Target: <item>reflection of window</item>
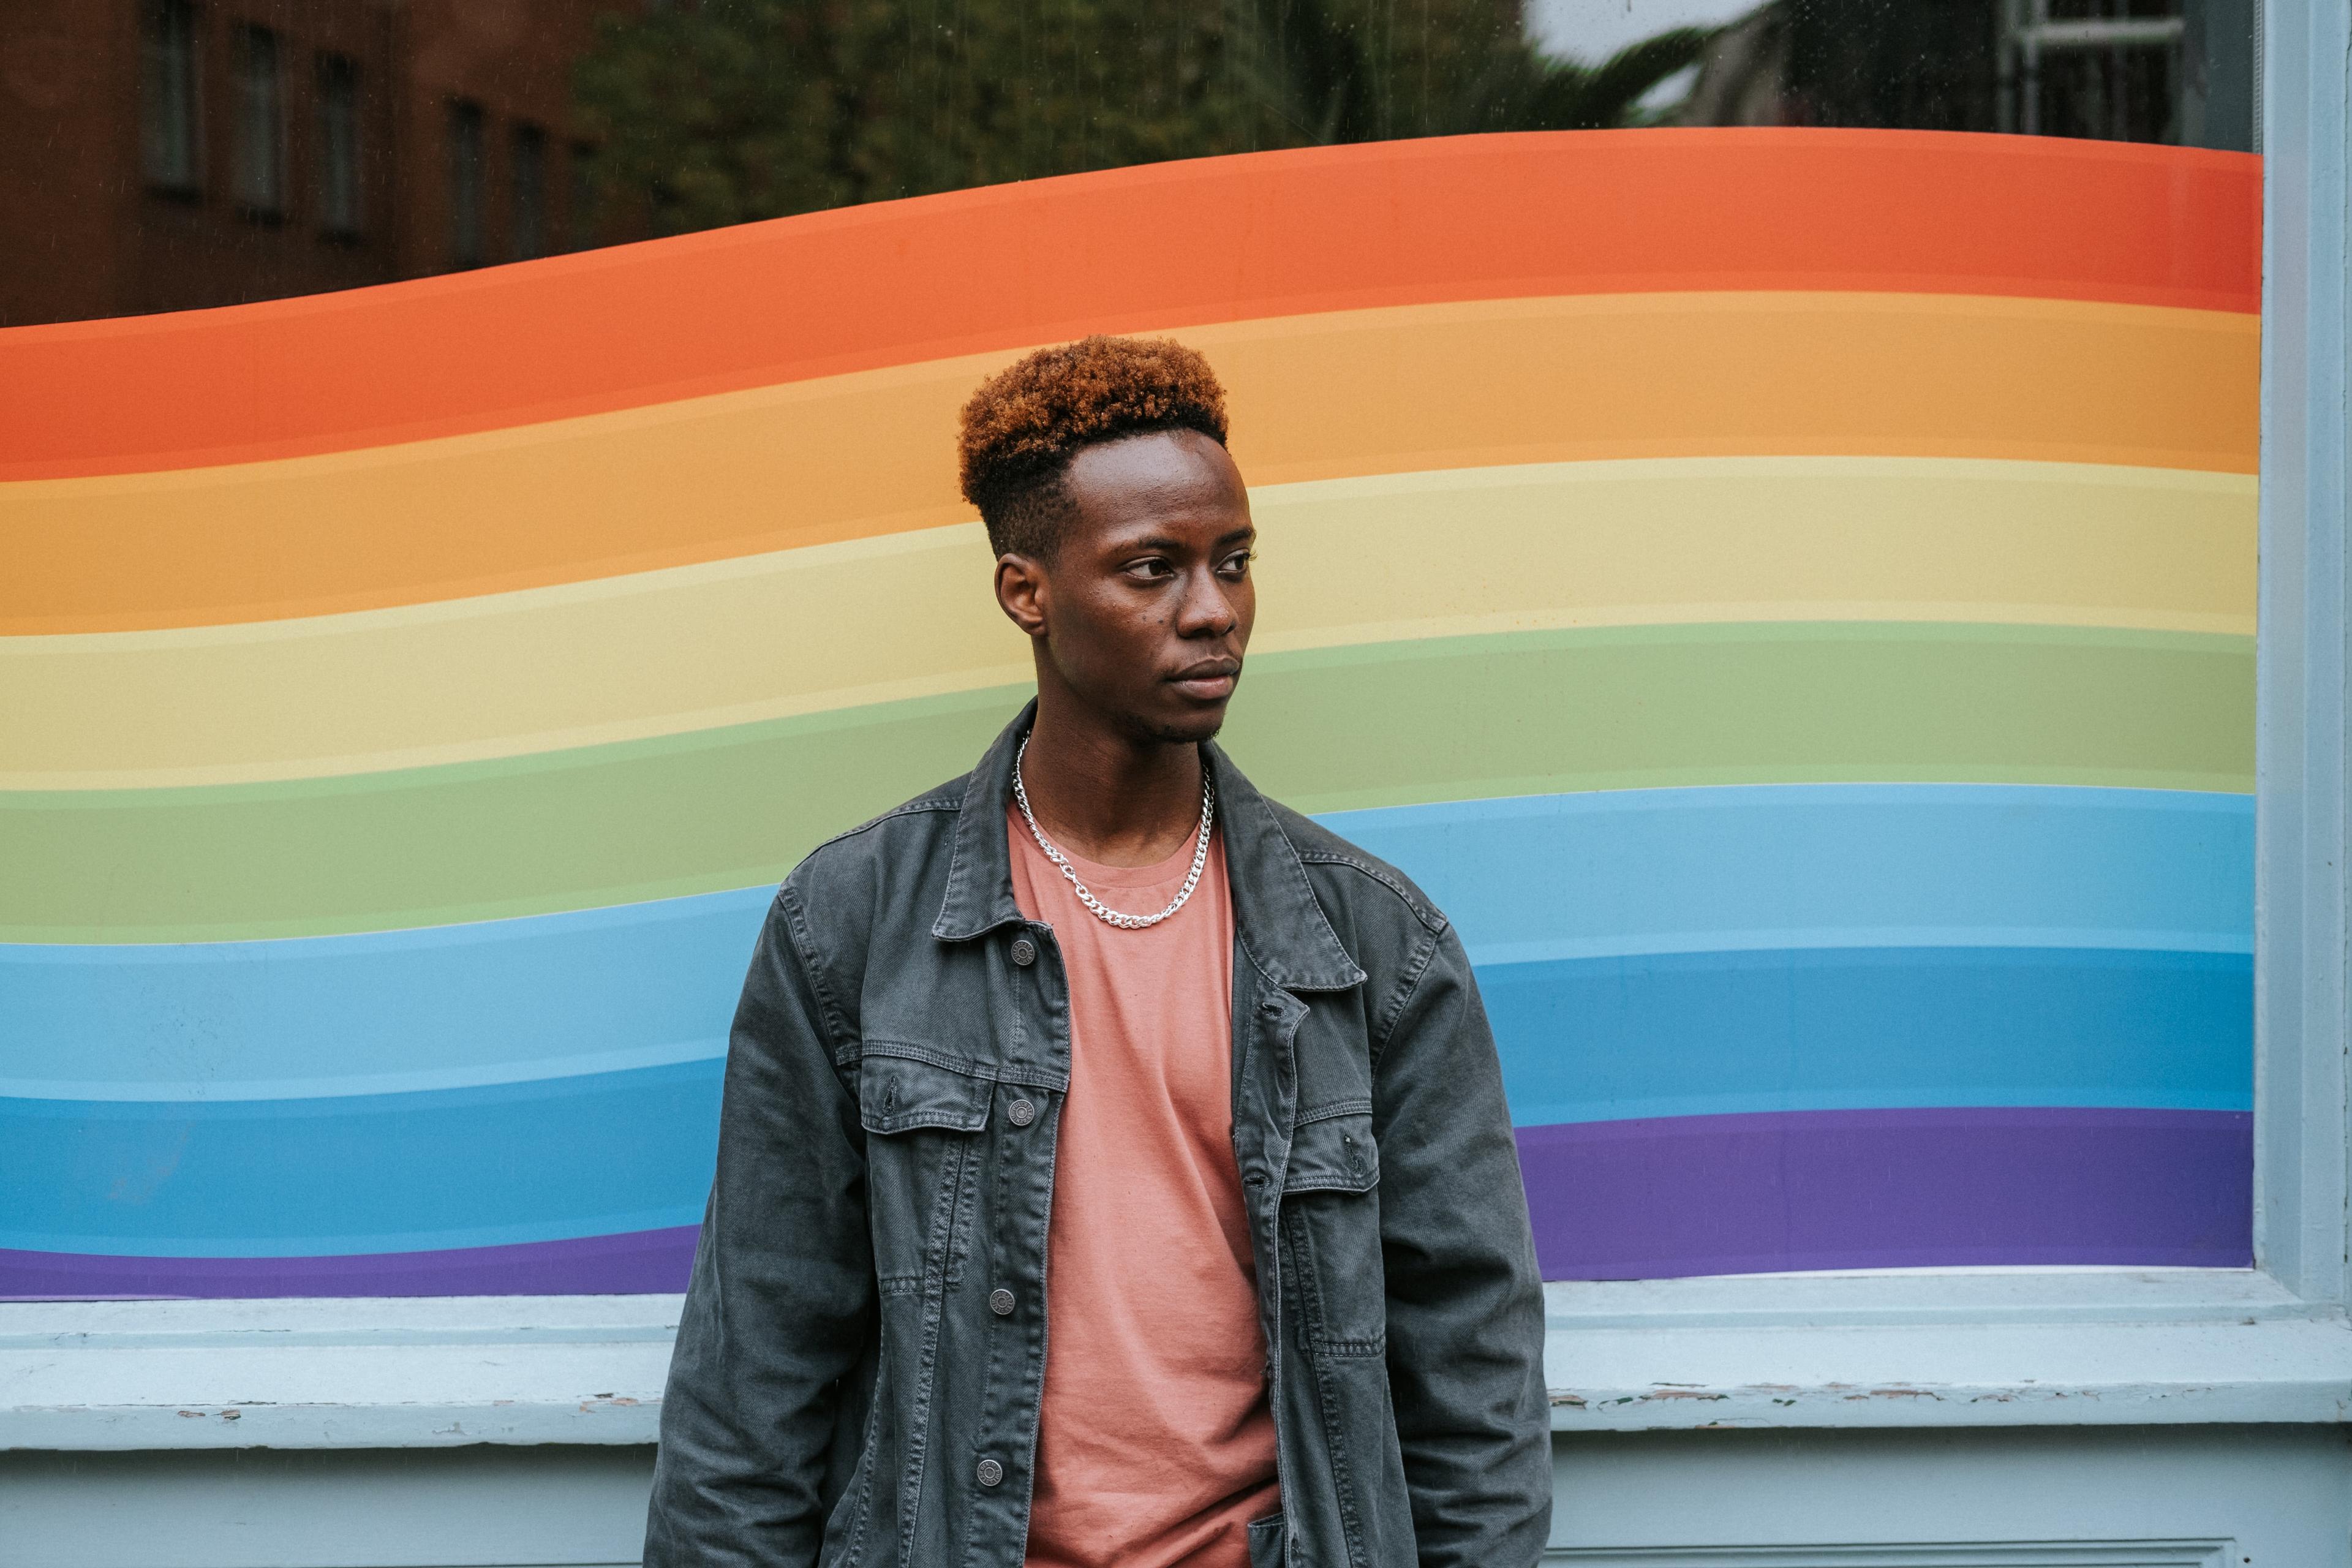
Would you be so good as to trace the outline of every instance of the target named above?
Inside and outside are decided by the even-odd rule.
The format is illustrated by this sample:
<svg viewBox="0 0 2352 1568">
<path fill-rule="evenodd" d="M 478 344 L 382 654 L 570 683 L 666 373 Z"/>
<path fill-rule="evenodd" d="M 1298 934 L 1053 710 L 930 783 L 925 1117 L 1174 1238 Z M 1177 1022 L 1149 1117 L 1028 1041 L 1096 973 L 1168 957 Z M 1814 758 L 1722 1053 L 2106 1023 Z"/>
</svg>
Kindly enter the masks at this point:
<svg viewBox="0 0 2352 1568">
<path fill-rule="evenodd" d="M 483 211 L 484 157 L 484 111 L 479 104 L 465 100 L 452 100 L 448 111 L 450 247 L 453 264 L 461 267 L 479 266 L 485 258 Z"/>
<path fill-rule="evenodd" d="M 2157 5 L 2121 0 L 2006 0 L 2002 9 L 2004 88 L 2001 128 L 2023 132 L 2137 141 L 2179 141 L 2182 88 L 2181 52 L 2188 26 L 2177 3 Z"/>
<path fill-rule="evenodd" d="M 144 7 L 142 45 L 142 132 L 143 173 L 150 185 L 171 191 L 192 192 L 200 186 L 194 14 L 189 0 L 152 0 Z"/>
<path fill-rule="evenodd" d="M 1721 24 L 1706 37 L 1695 78 L 1677 105 L 1651 104 L 1654 114 L 1685 124 L 1806 125 L 2007 132 L 2252 149 L 2255 0 L 1768 0 L 1726 20 L 1738 0 L 1648 0 L 1638 14 L 1654 26 L 1672 13 Z M 1557 21 L 1569 0 L 1549 0 L 1547 11 Z"/>
<path fill-rule="evenodd" d="M 361 167 L 358 74 L 356 64 L 343 56 L 321 55 L 318 61 L 319 127 L 319 215 L 321 230 L 332 236 L 355 236 L 361 229 Z"/>
<path fill-rule="evenodd" d="M 546 133 L 537 126 L 516 126 L 512 138 L 510 180 L 511 184 L 510 247 L 514 258 L 526 258 L 541 255 L 544 247 Z"/>
<path fill-rule="evenodd" d="M 278 38 L 268 29 L 248 26 L 236 29 L 234 51 L 236 79 L 233 197 L 243 209 L 258 216 L 274 216 L 283 212 L 285 149 Z"/>
<path fill-rule="evenodd" d="M 573 142 L 569 153 L 569 198 L 568 219 L 571 249 L 588 248 L 596 243 L 598 204 L 595 148 L 587 142 Z"/>
</svg>

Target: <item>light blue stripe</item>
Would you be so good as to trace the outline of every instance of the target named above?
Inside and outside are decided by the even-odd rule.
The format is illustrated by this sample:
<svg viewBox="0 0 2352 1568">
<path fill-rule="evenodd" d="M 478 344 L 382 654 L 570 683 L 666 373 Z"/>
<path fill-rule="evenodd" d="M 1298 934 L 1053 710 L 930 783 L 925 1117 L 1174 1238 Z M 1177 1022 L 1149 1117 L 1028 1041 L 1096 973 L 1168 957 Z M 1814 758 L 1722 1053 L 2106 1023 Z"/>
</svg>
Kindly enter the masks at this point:
<svg viewBox="0 0 2352 1568">
<path fill-rule="evenodd" d="M 244 1105 L 334 1098 L 405 1094 L 514 1084 L 551 1083 L 566 1079 L 689 1063 L 715 1064 L 723 1060 L 727 1041 L 721 1033 L 686 1041 L 530 1060 L 491 1062 L 480 1067 L 320 1078 L 149 1084 L 124 1081 L 0 1080 L 0 1098 L 98 1103 Z"/>
<path fill-rule="evenodd" d="M 2253 803 L 2249 795 L 2171 791 L 2033 786 L 1828 784 L 1663 789 L 1527 797 L 1339 813 L 1320 819 L 1335 831 L 1406 870 L 1450 917 L 1478 961 L 1719 950 L 1934 945 L 2116 947 L 2252 952 Z"/>
<path fill-rule="evenodd" d="M 2215 931 L 2043 928 L 1923 927 L 1657 932 L 1646 938 L 1569 938 L 1546 941 L 1483 942 L 1470 949 L 1475 963 L 1495 965 L 1581 958 L 1652 956 L 1675 953 L 1858 948 L 1874 946 L 1909 948 L 2048 948 L 2222 953 L 2251 957 L 2252 938 Z"/>
<path fill-rule="evenodd" d="M 772 887 L 574 912 L 395 932 L 207 944 L 0 947 L 0 1095 L 74 1100 L 257 1100 L 456 1089 L 719 1058 Z"/>
<path fill-rule="evenodd" d="M 2252 808 L 2249 796 L 2161 791 L 1974 785 L 1801 785 L 1627 791 L 1334 813 L 1326 823 L 1411 874 L 1455 921 L 1476 961 L 1486 964 L 1700 952 L 1884 947 L 2050 947 L 2245 953 L 2251 951 Z M 0 946 L 0 1095 L 70 1100 L 268 1100 L 470 1088 L 716 1059 L 771 889 L 763 888 L 563 914 L 366 935 L 189 945 Z"/>
</svg>

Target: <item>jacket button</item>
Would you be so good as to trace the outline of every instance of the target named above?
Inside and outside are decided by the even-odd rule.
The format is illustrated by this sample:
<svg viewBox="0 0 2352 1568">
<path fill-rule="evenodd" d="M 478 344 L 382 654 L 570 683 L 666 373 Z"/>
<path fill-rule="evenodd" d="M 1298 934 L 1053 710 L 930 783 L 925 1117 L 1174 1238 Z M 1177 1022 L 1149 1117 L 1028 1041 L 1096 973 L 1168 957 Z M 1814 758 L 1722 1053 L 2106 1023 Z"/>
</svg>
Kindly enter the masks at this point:
<svg viewBox="0 0 2352 1568">
<path fill-rule="evenodd" d="M 1026 1127 L 1034 1121 L 1035 1115 L 1035 1108 L 1032 1102 L 1024 1098 L 1012 1102 L 1008 1109 L 1008 1118 L 1015 1127 Z"/>
<path fill-rule="evenodd" d="M 1016 965 L 1025 967 L 1033 963 L 1036 956 L 1036 948 L 1031 941 L 1025 937 L 1015 940 L 1011 948 L 1011 956 Z"/>
<path fill-rule="evenodd" d="M 1015 1297 L 1010 1289 L 1000 1288 L 990 1293 L 988 1303 L 992 1311 L 1000 1316 L 1009 1316 L 1015 1309 Z"/>
<path fill-rule="evenodd" d="M 1003 1465 L 993 1458 L 987 1458 L 980 1460 L 976 1468 L 976 1479 L 982 1486 L 993 1488 L 1003 1480 L 1004 1471 Z"/>
</svg>

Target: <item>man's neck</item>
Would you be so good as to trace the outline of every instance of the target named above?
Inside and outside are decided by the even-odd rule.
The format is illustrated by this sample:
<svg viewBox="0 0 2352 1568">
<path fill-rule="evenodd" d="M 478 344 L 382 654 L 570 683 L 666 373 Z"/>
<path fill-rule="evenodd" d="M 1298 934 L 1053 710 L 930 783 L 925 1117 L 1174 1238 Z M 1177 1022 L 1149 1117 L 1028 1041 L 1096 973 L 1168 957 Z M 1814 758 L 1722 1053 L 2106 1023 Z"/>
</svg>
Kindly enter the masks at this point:
<svg viewBox="0 0 2352 1568">
<path fill-rule="evenodd" d="M 1203 763 L 1198 744 L 1142 740 L 1121 732 L 1062 693 L 1041 690 L 1038 710 L 1021 768 L 1024 789 L 1039 825 L 1059 847 L 1098 864 L 1125 867 L 1154 865 L 1181 849 L 1198 825 L 1201 809 Z"/>
</svg>

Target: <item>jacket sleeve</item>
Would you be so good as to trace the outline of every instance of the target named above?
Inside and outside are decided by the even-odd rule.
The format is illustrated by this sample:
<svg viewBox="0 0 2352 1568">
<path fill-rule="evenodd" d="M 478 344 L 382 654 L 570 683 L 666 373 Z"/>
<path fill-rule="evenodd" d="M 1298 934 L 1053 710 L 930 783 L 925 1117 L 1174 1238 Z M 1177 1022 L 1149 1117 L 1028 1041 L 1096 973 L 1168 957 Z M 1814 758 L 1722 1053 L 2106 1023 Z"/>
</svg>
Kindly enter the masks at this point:
<svg viewBox="0 0 2352 1568">
<path fill-rule="evenodd" d="M 1422 1568 L 1533 1568 L 1547 1543 L 1551 1500 L 1549 1410 L 1542 1367 L 1543 1301 L 1523 1187 L 1494 1041 L 1464 949 L 1449 926 L 1434 934 L 1406 978 L 1375 1062 L 1375 1136 L 1381 1153 L 1380 1195 L 1387 1300 L 1387 1365 Z"/>
<path fill-rule="evenodd" d="M 863 1138 L 856 1098 L 835 1072 L 825 1020 L 838 1018 L 808 957 L 806 923 L 789 883 L 775 901 L 757 947 L 730 1034 L 716 1169 L 668 1377 L 644 1555 L 647 1568 L 809 1568 L 820 1552 L 826 1472 L 843 1383 L 860 1358 L 875 1307 Z"/>
</svg>

